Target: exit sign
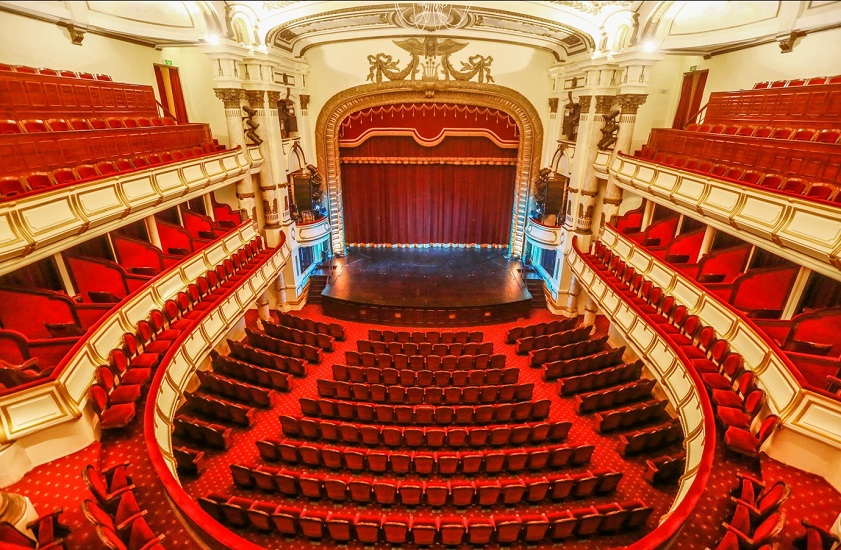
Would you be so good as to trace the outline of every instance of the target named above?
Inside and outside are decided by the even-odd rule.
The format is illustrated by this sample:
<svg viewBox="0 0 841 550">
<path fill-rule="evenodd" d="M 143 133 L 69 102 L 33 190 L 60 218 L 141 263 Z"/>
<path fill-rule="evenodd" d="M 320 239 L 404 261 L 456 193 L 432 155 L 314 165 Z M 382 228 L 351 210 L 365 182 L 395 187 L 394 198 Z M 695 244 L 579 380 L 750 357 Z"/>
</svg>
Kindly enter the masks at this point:
<svg viewBox="0 0 841 550">
<path fill-rule="evenodd" d="M 173 64 L 174 63 L 170 60 L 165 60 L 165 64 L 168 66 L 172 66 Z M 693 69 L 690 70 L 694 70 L 694 67 Z"/>
<path fill-rule="evenodd" d="M 690 72 L 693 72 L 697 70 L 697 65 L 693 66 L 692 65 L 689 69 Z M 168 64 L 170 64 L 169 61 Z"/>
</svg>

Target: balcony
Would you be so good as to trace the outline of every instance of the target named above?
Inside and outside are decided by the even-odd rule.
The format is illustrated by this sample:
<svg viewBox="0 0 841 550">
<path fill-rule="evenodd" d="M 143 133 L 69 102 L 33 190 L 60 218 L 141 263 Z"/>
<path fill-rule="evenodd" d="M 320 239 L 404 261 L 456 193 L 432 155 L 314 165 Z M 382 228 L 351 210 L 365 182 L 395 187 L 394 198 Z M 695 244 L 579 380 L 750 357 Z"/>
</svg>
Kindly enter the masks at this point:
<svg viewBox="0 0 841 550">
<path fill-rule="evenodd" d="M 237 181 L 247 172 L 258 170 L 263 161 L 255 147 L 247 150 L 233 149 L 135 171 L 120 173 L 82 183 L 61 186 L 23 196 L 19 199 L 0 202 L 0 275 L 4 274 L 63 250 L 76 243 L 97 236 Z"/>
<path fill-rule="evenodd" d="M 717 178 L 712 176 L 684 171 L 619 153 L 611 158 L 604 154 L 597 156 L 594 166 L 597 173 L 606 174 L 621 188 L 630 190 L 650 200 L 702 221 L 712 226 L 832 278 L 841 280 L 841 208 L 825 202 L 809 200 L 803 197 L 784 194 Z"/>
</svg>

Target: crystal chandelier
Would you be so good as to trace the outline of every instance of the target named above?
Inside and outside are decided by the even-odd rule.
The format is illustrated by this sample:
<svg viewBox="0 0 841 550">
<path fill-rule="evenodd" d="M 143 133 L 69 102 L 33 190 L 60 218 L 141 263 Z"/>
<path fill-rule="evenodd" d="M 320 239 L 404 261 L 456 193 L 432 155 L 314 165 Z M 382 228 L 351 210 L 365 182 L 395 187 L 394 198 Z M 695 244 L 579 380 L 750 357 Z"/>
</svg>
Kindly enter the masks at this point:
<svg viewBox="0 0 841 550">
<path fill-rule="evenodd" d="M 455 8 L 453 4 L 437 2 L 413 2 L 409 4 L 395 3 L 396 17 L 399 26 L 428 31 L 459 28 L 465 25 L 469 11 L 469 7 Z"/>
</svg>

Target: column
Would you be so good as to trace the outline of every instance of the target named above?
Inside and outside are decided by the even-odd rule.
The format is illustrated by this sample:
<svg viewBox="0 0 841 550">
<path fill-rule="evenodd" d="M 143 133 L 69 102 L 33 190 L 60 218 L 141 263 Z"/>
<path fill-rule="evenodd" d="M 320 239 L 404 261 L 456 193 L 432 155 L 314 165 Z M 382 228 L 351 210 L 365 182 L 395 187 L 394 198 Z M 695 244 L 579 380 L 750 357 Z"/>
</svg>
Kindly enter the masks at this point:
<svg viewBox="0 0 841 550">
<path fill-rule="evenodd" d="M 212 191 L 201 196 L 202 197 L 206 213 L 211 219 L 215 221 L 215 214 L 213 206 Z"/>
<path fill-rule="evenodd" d="M 567 309 L 573 316 L 577 316 L 578 311 L 577 300 L 578 296 L 580 292 L 580 285 L 577 276 L 573 275 L 569 286 L 567 300 Z"/>
<path fill-rule="evenodd" d="M 72 283 L 72 281 L 61 253 L 55 253 L 53 256 L 59 274 L 66 293 L 71 297 L 76 295 L 76 291 Z"/>
<path fill-rule="evenodd" d="M 7 522 L 28 536 L 32 537 L 29 530 L 26 526 L 28 522 L 37 519 L 38 515 L 28 498 L 18 494 L 0 491 L 0 522 Z"/>
<path fill-rule="evenodd" d="M 229 138 L 229 147 L 233 148 L 237 146 L 246 147 L 246 142 L 242 121 L 243 113 L 241 109 L 241 102 L 244 97 L 243 89 L 235 88 L 214 88 L 215 95 L 223 101 Z M 254 203 L 255 197 L 251 174 L 246 172 L 243 177 L 236 185 L 236 192 L 240 214 L 243 220 L 248 219 L 254 220 L 256 216 Z"/>
<path fill-rule="evenodd" d="M 697 256 L 696 262 L 700 262 L 700 260 L 710 252 L 713 243 L 716 235 L 716 230 L 713 226 L 707 225 L 705 231 L 699 251 L 698 258 Z"/>
<path fill-rule="evenodd" d="M 645 204 L 641 221 L 640 228 L 641 231 L 645 231 L 651 223 L 653 219 L 653 215 L 656 204 L 650 200 L 644 199 Z"/>
<path fill-rule="evenodd" d="M 264 229 L 268 230 L 275 230 L 279 227 L 278 218 L 278 203 L 273 165 L 274 159 L 269 141 L 271 121 L 267 117 L 265 101 L 265 92 L 261 90 L 245 90 L 244 93 L 246 102 L 254 111 L 253 121 L 260 125 L 255 132 L 263 139 L 259 147 L 262 156 L 265 160 L 259 174 L 259 188 L 263 215 Z"/>
<path fill-rule="evenodd" d="M 597 304 L 595 302 L 590 296 L 587 296 L 587 301 L 585 307 L 583 321 L 583 326 L 593 326 L 595 323 L 595 321 L 598 310 Z"/>
<path fill-rule="evenodd" d="M 790 320 L 794 315 L 803 297 L 806 287 L 808 281 L 812 272 L 811 270 L 805 267 L 801 266 L 788 297 L 781 316 L 781 320 Z"/>
<path fill-rule="evenodd" d="M 621 94 L 616 97 L 621 113 L 619 120 L 619 130 L 617 136 L 617 141 L 614 146 L 614 152 L 631 153 L 633 133 L 638 109 L 646 100 L 648 94 Z M 604 226 L 605 222 L 610 222 L 617 213 L 622 199 L 622 190 L 615 182 L 612 177 L 609 176 L 602 200 L 603 204 L 600 229 Z"/>
<path fill-rule="evenodd" d="M 144 218 L 144 221 L 149 239 L 150 239 L 150 243 L 159 249 L 163 250 L 162 244 L 160 238 L 155 216 L 151 215 Z"/>
<path fill-rule="evenodd" d="M 562 114 L 559 116 L 558 112 L 559 108 L 559 97 L 550 97 L 548 100 L 550 113 L 549 118 L 549 125 L 545 133 L 545 147 L 543 155 L 544 160 L 543 165 L 548 166 L 553 157 L 555 151 L 557 147 L 557 141 L 560 137 L 560 131 Z"/>
<path fill-rule="evenodd" d="M 264 291 L 258 298 L 256 304 L 257 306 L 258 316 L 261 321 L 271 320 L 270 309 L 270 304 L 267 292 Z"/>
</svg>

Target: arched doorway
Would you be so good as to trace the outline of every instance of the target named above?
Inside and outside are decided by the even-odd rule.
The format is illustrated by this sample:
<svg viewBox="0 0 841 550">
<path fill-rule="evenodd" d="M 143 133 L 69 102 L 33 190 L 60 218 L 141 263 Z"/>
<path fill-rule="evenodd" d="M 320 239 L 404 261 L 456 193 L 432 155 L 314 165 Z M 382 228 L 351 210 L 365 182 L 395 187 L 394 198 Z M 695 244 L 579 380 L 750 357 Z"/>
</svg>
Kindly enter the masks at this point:
<svg viewBox="0 0 841 550">
<path fill-rule="evenodd" d="M 318 165 L 325 177 L 329 201 L 333 251 L 341 254 L 346 250 L 339 144 L 341 122 L 354 113 L 376 107 L 404 104 L 440 104 L 489 108 L 505 113 L 517 123 L 519 131 L 519 144 L 516 165 L 510 235 L 508 243 L 509 253 L 518 257 L 522 253 L 529 188 L 539 169 L 543 132 L 538 113 L 526 98 L 512 89 L 494 84 L 454 81 L 439 81 L 432 83 L 420 81 L 393 81 L 359 86 L 340 92 L 327 101 L 319 115 L 316 126 Z"/>
</svg>

